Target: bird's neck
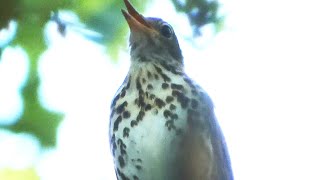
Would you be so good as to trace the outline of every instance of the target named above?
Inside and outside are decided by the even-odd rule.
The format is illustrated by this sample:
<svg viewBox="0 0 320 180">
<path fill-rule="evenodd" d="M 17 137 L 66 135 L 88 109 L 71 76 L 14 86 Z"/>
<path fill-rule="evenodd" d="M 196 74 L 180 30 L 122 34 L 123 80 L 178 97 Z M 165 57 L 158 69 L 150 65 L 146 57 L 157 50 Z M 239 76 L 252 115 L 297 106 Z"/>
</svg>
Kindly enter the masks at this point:
<svg viewBox="0 0 320 180">
<path fill-rule="evenodd" d="M 128 92 L 144 92 L 146 91 L 151 92 L 161 90 L 162 84 L 178 83 L 184 79 L 185 75 L 184 70 L 182 66 L 177 66 L 172 63 L 168 63 L 164 61 L 147 60 L 145 61 L 142 59 L 135 59 L 131 61 L 131 65 L 128 73 L 126 79 L 123 84 L 123 88 L 128 89 Z"/>
<path fill-rule="evenodd" d="M 147 57 L 143 56 L 132 56 L 131 59 L 131 64 L 129 72 L 129 74 L 136 74 L 141 72 L 142 71 L 146 71 L 147 75 L 148 74 L 147 70 L 148 71 L 153 74 L 158 74 L 161 76 L 162 73 L 171 73 L 174 75 L 180 75 L 184 74 L 184 66 L 181 62 L 174 59 L 157 55 L 152 55 Z"/>
</svg>

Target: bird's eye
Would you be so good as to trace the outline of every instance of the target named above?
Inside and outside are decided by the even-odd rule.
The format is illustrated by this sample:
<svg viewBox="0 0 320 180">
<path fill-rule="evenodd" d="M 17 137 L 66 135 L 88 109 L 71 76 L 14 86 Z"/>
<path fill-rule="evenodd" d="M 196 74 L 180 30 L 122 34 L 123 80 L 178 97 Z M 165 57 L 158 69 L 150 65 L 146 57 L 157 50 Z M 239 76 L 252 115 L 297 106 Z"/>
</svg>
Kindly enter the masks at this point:
<svg viewBox="0 0 320 180">
<path fill-rule="evenodd" d="M 172 36 L 173 32 L 172 28 L 167 24 L 164 24 L 161 28 L 161 33 L 164 37 L 169 38 Z"/>
</svg>

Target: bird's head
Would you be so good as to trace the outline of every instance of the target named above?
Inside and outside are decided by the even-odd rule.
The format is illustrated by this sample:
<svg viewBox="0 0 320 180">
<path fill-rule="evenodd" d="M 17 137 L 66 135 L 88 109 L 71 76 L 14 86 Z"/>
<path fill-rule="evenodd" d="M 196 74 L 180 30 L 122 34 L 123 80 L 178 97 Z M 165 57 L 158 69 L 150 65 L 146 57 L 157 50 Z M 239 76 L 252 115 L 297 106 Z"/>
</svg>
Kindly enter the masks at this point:
<svg viewBox="0 0 320 180">
<path fill-rule="evenodd" d="M 145 17 L 138 13 L 130 3 L 128 0 L 124 0 L 125 4 L 128 10 L 126 11 L 122 9 L 122 12 L 130 28 L 130 37 L 131 55 L 133 60 L 138 59 L 142 59 L 145 61 L 163 60 L 168 61 L 175 61 L 174 64 L 182 64 L 182 55 L 177 38 L 172 27 L 166 22 L 159 18 Z"/>
</svg>

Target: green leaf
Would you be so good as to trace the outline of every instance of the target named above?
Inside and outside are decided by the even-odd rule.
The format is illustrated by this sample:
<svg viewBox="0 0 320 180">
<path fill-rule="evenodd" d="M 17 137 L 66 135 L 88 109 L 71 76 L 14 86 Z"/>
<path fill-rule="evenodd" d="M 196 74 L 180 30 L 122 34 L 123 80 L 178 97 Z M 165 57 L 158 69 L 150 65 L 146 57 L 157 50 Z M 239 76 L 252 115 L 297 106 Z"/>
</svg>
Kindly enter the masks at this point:
<svg viewBox="0 0 320 180">
<path fill-rule="evenodd" d="M 220 6 L 218 1 L 216 0 L 196 0 L 198 1 L 187 0 L 183 1 L 179 0 L 172 0 L 173 3 L 177 11 L 185 12 L 193 29 L 195 35 L 200 35 L 200 28 L 205 25 L 208 24 L 213 24 L 217 31 L 218 32 L 221 27 L 221 20 L 223 20 L 218 13 L 219 8 Z"/>
</svg>

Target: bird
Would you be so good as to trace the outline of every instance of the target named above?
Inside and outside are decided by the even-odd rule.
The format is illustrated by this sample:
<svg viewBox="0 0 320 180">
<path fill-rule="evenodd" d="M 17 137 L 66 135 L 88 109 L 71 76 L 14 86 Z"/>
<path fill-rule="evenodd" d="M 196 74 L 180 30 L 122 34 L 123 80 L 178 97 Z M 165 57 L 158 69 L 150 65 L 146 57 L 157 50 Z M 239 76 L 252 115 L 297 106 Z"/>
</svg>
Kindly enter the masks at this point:
<svg viewBox="0 0 320 180">
<path fill-rule="evenodd" d="M 153 17 L 145 17 L 139 13 L 128 0 L 123 0 L 127 10 L 121 9 L 123 15 L 129 26 L 130 32 L 129 42 L 130 52 L 130 67 L 126 77 L 111 102 L 109 129 L 109 142 L 114 164 L 114 169 L 118 180 L 234 180 L 229 155 L 224 136 L 215 116 L 213 104 L 208 94 L 194 81 L 188 76 L 184 70 L 183 56 L 177 38 L 171 25 L 162 19 Z"/>
</svg>

